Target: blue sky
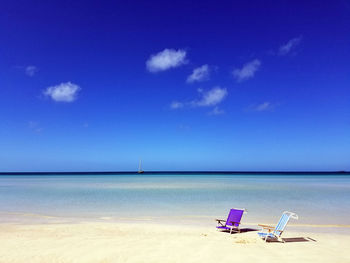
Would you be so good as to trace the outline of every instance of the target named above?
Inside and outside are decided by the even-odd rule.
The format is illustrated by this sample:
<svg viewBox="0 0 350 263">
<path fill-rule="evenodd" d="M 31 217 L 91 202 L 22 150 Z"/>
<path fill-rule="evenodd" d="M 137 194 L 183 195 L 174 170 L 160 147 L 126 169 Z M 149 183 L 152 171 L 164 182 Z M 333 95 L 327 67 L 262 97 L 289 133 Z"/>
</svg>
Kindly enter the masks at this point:
<svg viewBox="0 0 350 263">
<path fill-rule="evenodd" d="M 0 13 L 0 171 L 49 171 L 136 170 L 139 158 L 143 160 L 145 170 L 350 170 L 350 1 L 203 1 L 194 2 L 182 1 L 171 3 L 159 1 L 50 1 L 2 1 Z"/>
</svg>

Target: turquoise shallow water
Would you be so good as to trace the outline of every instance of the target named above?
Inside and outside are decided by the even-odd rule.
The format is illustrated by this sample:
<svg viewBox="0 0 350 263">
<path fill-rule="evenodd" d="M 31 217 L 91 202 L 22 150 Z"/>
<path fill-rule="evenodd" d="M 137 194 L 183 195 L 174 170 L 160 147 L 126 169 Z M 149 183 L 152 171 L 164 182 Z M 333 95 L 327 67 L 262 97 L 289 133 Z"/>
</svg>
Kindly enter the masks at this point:
<svg viewBox="0 0 350 263">
<path fill-rule="evenodd" d="M 8 213 L 49 215 L 56 217 L 65 217 L 91 219 L 98 218 L 192 218 L 201 217 L 209 219 L 225 217 L 229 209 L 234 207 L 247 209 L 248 213 L 244 217 L 247 222 L 276 222 L 284 210 L 296 212 L 299 216 L 298 224 L 343 224 L 350 225 L 350 176 L 324 175 L 214 175 L 186 175 L 182 174 L 162 175 L 143 174 L 144 175 L 62 175 L 0 176 L 0 211 L 3 215 Z"/>
</svg>

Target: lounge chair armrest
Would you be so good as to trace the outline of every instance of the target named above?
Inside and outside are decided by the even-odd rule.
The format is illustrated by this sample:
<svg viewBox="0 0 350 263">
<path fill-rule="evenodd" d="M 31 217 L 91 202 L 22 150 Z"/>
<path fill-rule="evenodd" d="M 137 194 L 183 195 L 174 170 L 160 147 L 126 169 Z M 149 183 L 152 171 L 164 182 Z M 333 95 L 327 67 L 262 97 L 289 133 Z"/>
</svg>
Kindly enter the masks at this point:
<svg viewBox="0 0 350 263">
<path fill-rule="evenodd" d="M 261 228 L 270 229 L 274 229 L 274 227 L 272 226 L 261 224 L 259 224 L 257 225 L 263 227 Z"/>
<path fill-rule="evenodd" d="M 273 228 L 273 226 L 266 225 L 262 224 L 258 224 L 258 226 L 270 228 Z"/>
<path fill-rule="evenodd" d="M 234 224 L 232 225 L 237 224 L 242 224 L 239 222 L 230 221 L 229 223 Z"/>
<path fill-rule="evenodd" d="M 217 221 L 217 225 L 220 226 L 225 226 L 226 224 L 226 220 L 216 219 L 215 220 Z"/>
</svg>

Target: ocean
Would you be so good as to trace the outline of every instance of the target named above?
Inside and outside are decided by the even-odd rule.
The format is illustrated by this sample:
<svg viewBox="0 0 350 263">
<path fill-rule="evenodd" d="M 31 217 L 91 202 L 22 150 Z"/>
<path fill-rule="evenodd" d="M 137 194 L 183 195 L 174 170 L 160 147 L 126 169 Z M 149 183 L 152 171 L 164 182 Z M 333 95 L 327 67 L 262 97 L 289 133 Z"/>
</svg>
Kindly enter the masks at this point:
<svg viewBox="0 0 350 263">
<path fill-rule="evenodd" d="M 334 175 L 300 174 L 296 175 L 242 174 L 180 174 L 126 174 L 104 175 L 30 175 L 21 176 L 5 175 L 0 176 L 0 221 L 13 222 L 37 221 L 44 222 L 65 222 L 65 220 L 90 221 L 98 220 L 117 221 L 129 220 L 160 221 L 172 223 L 180 222 L 212 224 L 215 218 L 225 219 L 230 208 L 245 208 L 247 212 L 244 216 L 244 220 L 249 223 L 276 222 L 283 211 L 291 211 L 297 213 L 299 217 L 297 224 L 339 225 L 350 225 L 350 175 Z"/>
</svg>

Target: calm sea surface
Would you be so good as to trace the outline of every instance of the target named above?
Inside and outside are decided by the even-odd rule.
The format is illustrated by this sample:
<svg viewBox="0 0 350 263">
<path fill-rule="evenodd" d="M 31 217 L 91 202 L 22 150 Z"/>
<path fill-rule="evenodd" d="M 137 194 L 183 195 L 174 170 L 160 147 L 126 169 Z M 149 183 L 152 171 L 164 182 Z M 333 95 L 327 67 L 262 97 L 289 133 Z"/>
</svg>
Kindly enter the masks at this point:
<svg viewBox="0 0 350 263">
<path fill-rule="evenodd" d="M 123 218 L 174 218 L 192 218 L 192 220 L 211 220 L 215 218 L 225 218 L 230 208 L 245 208 L 249 212 L 243 217 L 248 222 L 272 222 L 277 221 L 282 212 L 286 210 L 296 212 L 299 216 L 298 224 L 345 224 L 350 225 L 350 176 L 346 175 L 217 175 L 188 175 L 184 174 L 160 175 L 141 174 L 143 175 L 80 175 L 0 176 L 0 211 L 2 215 L 0 220 L 31 215 L 48 216 L 63 218 L 98 219 L 105 218 L 117 220 Z"/>
</svg>

